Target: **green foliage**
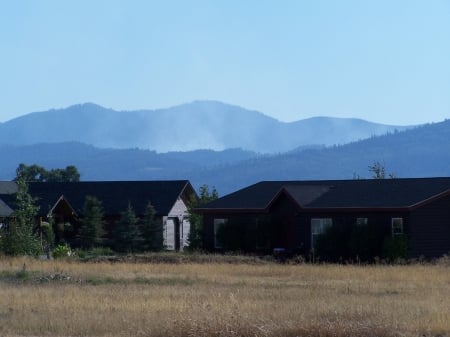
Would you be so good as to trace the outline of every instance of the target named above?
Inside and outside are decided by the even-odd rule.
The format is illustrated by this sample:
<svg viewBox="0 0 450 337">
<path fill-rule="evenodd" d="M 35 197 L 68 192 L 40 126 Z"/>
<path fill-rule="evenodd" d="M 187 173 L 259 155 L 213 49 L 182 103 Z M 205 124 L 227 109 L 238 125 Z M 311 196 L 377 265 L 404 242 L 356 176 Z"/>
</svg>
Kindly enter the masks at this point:
<svg viewBox="0 0 450 337">
<path fill-rule="evenodd" d="M 42 167 L 35 164 L 29 166 L 25 164 L 21 163 L 16 170 L 16 176 L 15 181 L 22 180 L 28 182 L 78 182 L 80 179 L 80 174 L 77 168 L 72 165 L 68 166 L 64 169 L 52 169 L 49 171 Z"/>
<path fill-rule="evenodd" d="M 45 252 L 50 252 L 54 246 L 55 242 L 55 235 L 53 227 L 53 218 L 49 217 L 49 222 L 41 222 L 40 226 L 42 242 L 42 250 Z"/>
<path fill-rule="evenodd" d="M 372 175 L 372 178 L 375 179 L 385 179 L 386 177 L 386 169 L 384 165 L 377 161 L 374 161 L 373 165 L 372 165 L 368 167 L 370 173 L 371 171 Z M 388 177 L 392 179 L 396 177 L 394 173 L 390 173 L 389 172 Z"/>
<path fill-rule="evenodd" d="M 164 242 L 163 223 L 155 219 L 156 212 L 152 204 L 148 203 L 145 210 L 141 225 L 142 245 L 142 251 L 159 251 L 164 249 Z"/>
<path fill-rule="evenodd" d="M 246 252 L 253 252 L 256 250 L 267 253 L 271 252 L 271 240 L 274 235 L 273 230 L 274 228 L 271 216 L 259 216 L 255 222 L 253 218 L 249 219 L 230 219 L 219 227 L 216 235 L 217 242 L 219 242 L 223 251 Z"/>
<path fill-rule="evenodd" d="M 349 243 L 348 241 L 350 236 L 351 228 L 350 226 L 342 226 L 334 224 L 327 228 L 324 234 L 318 236 L 315 247 L 316 252 L 316 256 L 319 256 L 322 260 L 331 261 L 336 261 L 341 259 L 345 259 L 350 258 L 348 248 Z"/>
<path fill-rule="evenodd" d="M 21 281 L 25 281 L 29 279 L 30 279 L 31 275 L 30 271 L 28 271 L 25 262 L 22 267 L 19 271 L 16 272 L 16 278 Z"/>
<path fill-rule="evenodd" d="M 203 247 L 203 216 L 195 212 L 195 208 L 199 207 L 219 198 L 217 190 L 213 187 L 210 192 L 208 185 L 202 185 L 199 190 L 199 199 L 195 194 L 191 195 L 190 199 L 187 206 L 188 210 L 188 217 L 190 224 L 190 230 L 188 238 L 189 249 L 193 250 L 202 249 Z"/>
<path fill-rule="evenodd" d="M 67 244 L 60 244 L 54 248 L 52 252 L 52 256 L 57 259 L 59 258 L 63 258 L 72 256 L 75 254 Z"/>
<path fill-rule="evenodd" d="M 351 258 L 356 258 L 362 261 L 369 261 L 373 256 L 370 248 L 371 246 L 371 237 L 369 228 L 368 224 L 361 224 L 352 226 L 350 233 L 349 243 L 349 253 Z"/>
<path fill-rule="evenodd" d="M 36 256 L 41 252 L 41 248 L 38 237 L 35 233 L 35 220 L 38 210 L 34 203 L 34 199 L 29 195 L 27 184 L 22 180 L 17 180 L 18 192 L 16 193 L 15 208 L 12 219 L 2 227 L 0 235 L 1 241 L 1 247 L 4 253 L 10 255 L 29 255 Z"/>
<path fill-rule="evenodd" d="M 141 246 L 142 239 L 138 224 L 139 220 L 136 216 L 134 210 L 130 204 L 129 204 L 126 211 L 122 212 L 121 217 L 116 227 L 114 239 L 114 245 L 116 250 L 120 252 L 134 252 L 138 251 Z"/>
<path fill-rule="evenodd" d="M 354 224 L 334 224 L 328 228 L 324 234 L 319 236 L 316 243 L 315 252 L 320 259 L 326 261 L 359 261 L 370 262 L 376 257 L 380 257 L 382 254 L 383 241 L 388 234 L 383 226 L 375 224 Z"/>
<path fill-rule="evenodd" d="M 246 230 L 246 226 L 236 222 L 230 221 L 220 226 L 217 233 L 217 241 L 220 242 L 221 248 L 225 251 L 235 251 L 233 252 L 241 251 L 245 251 L 248 242 Z"/>
<path fill-rule="evenodd" d="M 389 261 L 393 262 L 399 259 L 405 259 L 408 254 L 408 240 L 406 235 L 397 235 L 393 237 L 386 237 L 383 243 L 383 257 Z"/>
<path fill-rule="evenodd" d="M 94 257 L 103 256 L 111 256 L 115 254 L 113 250 L 109 247 L 95 247 L 86 253 L 89 253 L 87 254 Z"/>
<path fill-rule="evenodd" d="M 79 243 L 80 243 L 81 247 L 88 249 L 101 245 L 103 242 L 103 237 L 105 234 L 103 216 L 103 212 L 102 203 L 96 198 L 92 196 L 87 196 L 84 203 L 83 210 L 83 215 L 77 238 Z"/>
</svg>

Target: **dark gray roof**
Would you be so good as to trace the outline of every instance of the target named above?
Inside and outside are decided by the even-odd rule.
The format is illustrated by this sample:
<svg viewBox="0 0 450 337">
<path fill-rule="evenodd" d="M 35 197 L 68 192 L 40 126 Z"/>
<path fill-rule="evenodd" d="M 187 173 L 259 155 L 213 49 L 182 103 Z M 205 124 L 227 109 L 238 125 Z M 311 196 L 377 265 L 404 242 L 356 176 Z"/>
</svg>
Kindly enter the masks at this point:
<svg viewBox="0 0 450 337">
<path fill-rule="evenodd" d="M 6 204 L 1 198 L 0 201 L 0 217 L 8 217 L 13 213 L 13 209 Z"/>
<path fill-rule="evenodd" d="M 201 207 L 203 211 L 248 209 L 249 210 L 263 210 L 268 208 L 280 193 L 286 193 L 302 208 L 404 208 L 414 206 L 445 193 L 450 193 L 450 178 L 424 178 L 390 179 L 350 180 L 292 181 L 264 181 L 250 186 L 230 194 Z"/>
<path fill-rule="evenodd" d="M 86 196 L 94 196 L 102 202 L 105 215 L 116 215 L 125 210 L 130 203 L 137 214 L 143 214 L 148 201 L 152 203 L 156 210 L 158 215 L 167 215 L 179 197 L 186 198 L 191 194 L 195 192 L 188 180 L 177 180 L 175 181 L 107 181 L 85 182 L 69 182 L 65 183 L 51 182 L 35 182 L 29 183 L 29 193 L 37 199 L 37 203 L 40 208 L 41 215 L 46 215 L 49 210 L 54 206 L 61 196 L 68 202 L 77 214 L 82 214 L 83 205 Z"/>
<path fill-rule="evenodd" d="M 13 181 L 0 181 L 0 195 L 6 195 L 16 193 L 18 189 L 17 184 Z"/>
</svg>

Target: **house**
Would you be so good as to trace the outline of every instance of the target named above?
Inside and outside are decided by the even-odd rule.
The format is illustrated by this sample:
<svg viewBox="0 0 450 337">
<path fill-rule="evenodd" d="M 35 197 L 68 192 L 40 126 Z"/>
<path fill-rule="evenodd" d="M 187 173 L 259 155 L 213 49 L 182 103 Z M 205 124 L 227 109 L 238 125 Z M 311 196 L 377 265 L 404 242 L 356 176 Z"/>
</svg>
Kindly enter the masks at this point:
<svg viewBox="0 0 450 337">
<path fill-rule="evenodd" d="M 190 226 L 187 216 L 187 204 L 190 197 L 196 193 L 188 180 L 177 180 L 175 181 L 104 181 L 82 182 L 30 182 L 28 186 L 30 195 L 34 197 L 39 208 L 39 217 L 41 221 L 45 221 L 51 216 L 54 220 L 57 237 L 63 238 L 69 241 L 75 237 L 82 211 L 86 196 L 96 197 L 102 204 L 107 234 L 112 237 L 115 223 L 121 218 L 121 213 L 127 209 L 128 205 L 132 206 L 137 216 L 141 218 L 149 201 L 156 210 L 156 219 L 162 222 L 164 227 L 164 239 L 166 248 L 170 250 L 181 250 L 188 245 L 187 239 L 189 234 Z M 10 183 L 3 188 L 0 183 L 0 210 L 12 209 L 14 203 L 13 194 L 16 190 Z M 71 231 L 65 231 L 68 227 Z M 7 208 L 3 207 L 4 203 Z"/>
<path fill-rule="evenodd" d="M 0 195 L 11 195 L 17 192 L 17 186 L 18 185 L 13 182 L 7 181 L 0 181 Z M 13 213 L 13 209 L 6 202 L 0 198 L 0 223 L 3 223 L 3 220 L 10 217 Z"/>
<path fill-rule="evenodd" d="M 210 251 L 220 251 L 232 249 L 250 252 L 268 252 L 278 248 L 292 253 L 309 254 L 316 249 L 319 242 L 324 243 L 324 234 L 333 230 L 336 234 L 334 241 L 328 241 L 329 245 L 340 246 L 348 255 L 352 245 L 368 252 L 374 257 L 382 253 L 383 246 L 390 240 L 402 237 L 407 240 L 407 253 L 409 257 L 438 257 L 450 252 L 450 178 L 412 178 L 405 179 L 337 180 L 315 181 L 263 181 L 242 189 L 218 199 L 196 210 L 204 216 L 204 247 Z M 340 254 L 338 249 L 334 254 Z"/>
</svg>

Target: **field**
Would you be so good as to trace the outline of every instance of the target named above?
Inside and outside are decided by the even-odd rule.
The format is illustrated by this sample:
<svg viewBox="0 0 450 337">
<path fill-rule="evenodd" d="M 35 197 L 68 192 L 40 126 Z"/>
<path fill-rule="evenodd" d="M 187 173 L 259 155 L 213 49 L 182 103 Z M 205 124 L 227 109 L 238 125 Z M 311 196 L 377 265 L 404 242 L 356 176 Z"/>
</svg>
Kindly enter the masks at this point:
<svg viewBox="0 0 450 337">
<path fill-rule="evenodd" d="M 0 257 L 0 336 L 271 336 L 450 336 L 450 267 L 448 263 L 395 266 L 377 265 L 369 266 L 319 265 L 301 264 L 297 265 L 241 261 L 164 263 L 118 262 L 43 261 L 31 259 Z"/>
</svg>

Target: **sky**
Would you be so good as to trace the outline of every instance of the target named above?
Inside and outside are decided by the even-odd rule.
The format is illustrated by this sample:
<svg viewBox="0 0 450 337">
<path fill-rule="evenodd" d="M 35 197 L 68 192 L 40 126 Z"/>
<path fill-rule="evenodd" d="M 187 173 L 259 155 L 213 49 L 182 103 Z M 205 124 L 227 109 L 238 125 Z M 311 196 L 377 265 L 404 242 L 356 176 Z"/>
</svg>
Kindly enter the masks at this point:
<svg viewBox="0 0 450 337">
<path fill-rule="evenodd" d="M 317 116 L 352 117 L 387 124 L 404 125 L 443 121 L 450 116 L 450 0 L 380 0 L 374 1 L 326 0 L 188 0 L 63 0 L 0 0 L 0 123 L 31 112 L 89 102 L 118 110 L 151 109 L 164 108 L 197 100 L 216 100 L 258 111 L 286 122 Z"/>
</svg>

